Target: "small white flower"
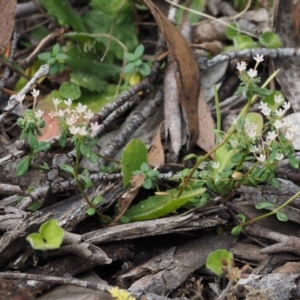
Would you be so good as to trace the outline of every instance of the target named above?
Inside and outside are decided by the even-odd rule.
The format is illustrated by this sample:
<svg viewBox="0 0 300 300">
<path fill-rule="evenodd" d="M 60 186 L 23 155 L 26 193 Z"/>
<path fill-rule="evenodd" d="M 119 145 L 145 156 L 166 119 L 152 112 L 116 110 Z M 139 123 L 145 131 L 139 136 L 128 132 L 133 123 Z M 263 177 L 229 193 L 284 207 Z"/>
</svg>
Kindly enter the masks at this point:
<svg viewBox="0 0 300 300">
<path fill-rule="evenodd" d="M 260 102 L 260 105 L 257 107 L 262 110 L 265 109 L 269 109 L 267 103 L 263 102 Z"/>
<path fill-rule="evenodd" d="M 272 141 L 276 139 L 277 135 L 275 131 L 269 131 L 267 134 L 267 140 L 268 140 Z"/>
<path fill-rule="evenodd" d="M 285 114 L 285 111 L 281 109 L 277 109 L 279 110 L 275 110 L 275 112 L 276 116 L 281 117 Z"/>
<path fill-rule="evenodd" d="M 292 124 L 291 120 L 287 119 L 283 121 L 285 126 L 287 127 L 291 127 L 292 125 Z"/>
<path fill-rule="evenodd" d="M 264 61 L 263 55 L 260 55 L 258 54 L 254 57 L 253 58 L 257 63 L 261 63 L 260 62 Z"/>
<path fill-rule="evenodd" d="M 71 105 L 73 100 L 70 98 L 66 99 L 68 100 L 64 100 L 65 106 L 66 104 L 69 108 Z"/>
<path fill-rule="evenodd" d="M 282 105 L 285 110 L 288 110 L 290 107 L 290 102 L 284 102 L 286 103 L 282 103 L 284 104 Z"/>
<path fill-rule="evenodd" d="M 72 126 L 73 125 L 77 122 L 77 118 L 76 118 L 72 116 L 71 117 L 67 117 L 66 119 L 66 123 L 68 126 Z"/>
<path fill-rule="evenodd" d="M 212 168 L 217 169 L 220 167 L 220 162 L 219 161 L 217 162 L 212 162 L 211 166 L 212 164 Z"/>
<path fill-rule="evenodd" d="M 274 123 L 275 128 L 277 129 L 281 128 L 284 124 L 282 121 L 277 119 Z"/>
<path fill-rule="evenodd" d="M 208 163 L 204 161 L 202 162 L 201 162 L 198 168 L 201 169 L 205 169 L 207 164 Z"/>
<path fill-rule="evenodd" d="M 281 161 L 284 157 L 285 156 L 281 153 L 278 153 L 276 156 L 276 160 Z"/>
<path fill-rule="evenodd" d="M 250 69 L 247 73 L 251 78 L 253 78 L 257 76 L 257 70 Z"/>
<path fill-rule="evenodd" d="M 285 135 L 285 138 L 289 140 L 289 141 L 293 140 L 294 136 L 294 133 L 288 130 Z"/>
<path fill-rule="evenodd" d="M 267 108 L 264 109 L 263 110 L 262 108 L 261 113 L 266 116 L 270 116 L 271 112 L 271 109 Z"/>
<path fill-rule="evenodd" d="M 257 157 L 257 160 L 261 162 L 265 162 L 266 158 L 266 155 L 262 154 L 261 153 L 259 157 Z"/>
<path fill-rule="evenodd" d="M 59 99 L 54 99 L 53 97 L 53 102 L 55 106 L 56 109 L 57 107 L 61 102 Z"/>
<path fill-rule="evenodd" d="M 44 113 L 44 111 L 40 110 L 36 111 L 35 112 L 35 116 L 38 118 L 42 118 L 42 116 Z"/>
<path fill-rule="evenodd" d="M 84 119 L 87 119 L 88 120 L 92 118 L 94 114 L 91 110 L 92 109 L 87 109 L 89 110 L 85 112 L 84 115 Z"/>
<path fill-rule="evenodd" d="M 243 70 L 246 70 L 246 66 L 247 66 L 246 62 L 242 61 L 243 62 L 239 62 L 238 61 L 237 66 L 236 68 L 240 71 L 239 72 L 245 71 Z"/>
<path fill-rule="evenodd" d="M 94 122 L 96 123 L 90 123 L 90 127 L 92 131 L 93 132 L 97 131 L 100 127 L 101 126 L 97 123 L 99 122 Z"/>
<path fill-rule="evenodd" d="M 77 133 L 81 136 L 86 136 L 88 133 L 86 129 L 87 128 L 81 127 L 79 129 L 78 127 Z"/>
<path fill-rule="evenodd" d="M 63 118 L 65 114 L 65 110 L 60 110 L 55 114 L 58 116 L 62 118 L 62 116 Z"/>
<path fill-rule="evenodd" d="M 258 152 L 259 149 L 258 148 L 256 145 L 251 145 L 249 149 L 249 151 L 253 153 Z"/>
<path fill-rule="evenodd" d="M 40 95 L 40 91 L 35 89 L 36 88 L 34 88 L 31 93 L 34 98 L 38 97 Z"/>
<path fill-rule="evenodd" d="M 298 129 L 298 125 L 292 125 L 288 128 L 288 132 L 289 131 L 293 133 L 295 133 Z"/>
<path fill-rule="evenodd" d="M 274 101 L 278 104 L 279 104 L 284 100 L 282 96 L 280 95 L 275 95 L 274 97 Z"/>
<path fill-rule="evenodd" d="M 51 111 L 49 114 L 49 116 L 52 118 L 57 116 L 55 115 L 57 115 L 55 111 Z"/>
<path fill-rule="evenodd" d="M 79 102 L 76 108 L 76 111 L 79 113 L 84 113 L 86 111 L 87 107 L 87 105 L 83 105 L 80 103 Z"/>
<path fill-rule="evenodd" d="M 69 129 L 70 133 L 74 135 L 75 135 L 79 132 L 78 131 L 79 128 L 73 125 L 74 126 L 70 126 Z"/>
<path fill-rule="evenodd" d="M 249 136 L 247 137 L 254 138 L 256 137 L 256 131 L 252 129 L 248 129 L 246 132 L 246 134 Z"/>
</svg>

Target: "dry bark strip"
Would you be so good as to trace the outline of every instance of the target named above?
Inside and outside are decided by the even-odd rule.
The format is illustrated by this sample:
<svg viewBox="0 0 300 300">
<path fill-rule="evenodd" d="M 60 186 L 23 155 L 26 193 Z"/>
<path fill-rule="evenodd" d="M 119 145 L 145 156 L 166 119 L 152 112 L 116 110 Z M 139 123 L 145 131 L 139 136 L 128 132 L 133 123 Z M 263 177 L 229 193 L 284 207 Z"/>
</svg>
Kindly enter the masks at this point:
<svg viewBox="0 0 300 300">
<path fill-rule="evenodd" d="M 218 249 L 229 249 L 236 238 L 234 236 L 227 234 L 218 235 L 208 234 L 192 242 L 176 247 L 171 248 L 162 254 L 155 257 L 149 261 L 131 270 L 127 273 L 120 276 L 119 279 L 122 284 L 126 281 L 140 278 L 133 283 L 129 289 L 129 291 L 135 294 L 142 293 L 154 293 L 159 295 L 166 294 L 175 289 L 183 283 L 192 272 L 205 265 L 208 255 L 212 252 Z"/>
</svg>

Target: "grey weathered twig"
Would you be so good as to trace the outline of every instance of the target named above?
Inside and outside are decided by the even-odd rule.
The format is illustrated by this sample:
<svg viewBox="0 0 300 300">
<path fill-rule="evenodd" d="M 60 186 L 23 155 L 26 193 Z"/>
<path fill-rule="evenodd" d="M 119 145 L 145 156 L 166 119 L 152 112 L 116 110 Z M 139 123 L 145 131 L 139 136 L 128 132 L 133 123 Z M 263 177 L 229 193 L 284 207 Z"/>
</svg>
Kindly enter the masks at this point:
<svg viewBox="0 0 300 300">
<path fill-rule="evenodd" d="M 234 59 L 241 58 L 253 57 L 259 54 L 264 56 L 273 58 L 286 57 L 300 56 L 300 49 L 296 48 L 280 48 L 276 49 L 258 48 L 251 49 L 247 49 L 239 51 L 228 52 L 228 53 L 218 55 L 214 57 L 210 60 L 202 56 L 197 58 L 198 65 L 202 70 L 210 68 L 222 62 L 229 61 Z"/>
<path fill-rule="evenodd" d="M 12 95 L 9 100 L 7 105 L 0 116 L 0 125 L 3 121 L 10 113 L 20 102 L 18 100 L 19 97 L 23 97 L 40 78 L 47 75 L 49 71 L 49 66 L 45 64 L 40 67 L 33 77 L 18 94 Z"/>
</svg>

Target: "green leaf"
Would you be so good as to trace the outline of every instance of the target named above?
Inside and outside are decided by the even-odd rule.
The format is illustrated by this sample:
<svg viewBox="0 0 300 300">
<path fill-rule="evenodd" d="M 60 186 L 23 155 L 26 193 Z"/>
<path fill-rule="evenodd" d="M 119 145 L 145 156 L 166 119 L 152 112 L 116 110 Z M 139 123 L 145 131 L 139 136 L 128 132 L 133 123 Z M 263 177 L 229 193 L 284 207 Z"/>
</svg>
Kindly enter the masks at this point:
<svg viewBox="0 0 300 300">
<path fill-rule="evenodd" d="M 96 205 L 101 204 L 99 203 L 103 202 L 103 197 L 101 196 L 97 196 L 93 199 L 93 203 Z"/>
<path fill-rule="evenodd" d="M 244 119 L 249 121 L 249 123 L 253 123 L 257 125 L 256 131 L 256 135 L 259 136 L 262 132 L 262 131 L 264 124 L 262 115 L 259 113 L 253 112 L 249 112 L 251 113 L 247 113 Z"/>
<path fill-rule="evenodd" d="M 39 143 L 35 135 L 31 132 L 29 132 L 28 137 L 28 143 L 31 149 L 38 149 Z"/>
<path fill-rule="evenodd" d="M 42 206 L 42 203 L 37 201 L 33 202 L 32 204 L 28 206 L 28 210 L 35 212 L 36 211 Z"/>
<path fill-rule="evenodd" d="M 144 76 L 148 76 L 151 72 L 151 70 L 148 64 L 146 63 L 142 63 L 139 67 L 139 69 L 138 67 L 140 73 Z"/>
<path fill-rule="evenodd" d="M 246 35 L 238 35 L 233 38 L 234 46 L 237 49 L 241 50 L 255 47 L 257 45 L 252 38 Z"/>
<path fill-rule="evenodd" d="M 58 225 L 57 220 L 53 219 L 52 219 L 41 225 L 40 230 L 39 228 L 39 233 L 35 233 L 28 235 L 26 239 L 31 245 L 34 249 L 39 250 L 45 250 L 58 249 L 63 241 L 64 233 L 63 229 Z"/>
<path fill-rule="evenodd" d="M 176 210 L 185 204 L 194 197 L 197 197 L 203 194 L 207 190 L 204 188 L 199 188 L 197 189 L 184 191 L 180 197 L 181 198 L 175 198 L 178 193 L 178 189 L 167 190 L 167 194 L 160 195 L 162 194 L 152 196 L 145 200 L 141 201 L 137 204 L 132 206 L 125 212 L 124 216 L 130 219 L 130 221 L 137 221 L 154 219 L 162 217 L 167 215 Z"/>
<path fill-rule="evenodd" d="M 277 48 L 281 47 L 282 44 L 278 35 L 270 31 L 266 31 L 260 36 L 259 41 L 262 45 L 268 48 Z"/>
<path fill-rule="evenodd" d="M 233 163 L 238 163 L 242 161 L 245 154 L 243 153 L 236 153 L 232 156 L 231 161 Z"/>
<path fill-rule="evenodd" d="M 52 51 L 52 56 L 56 56 L 60 51 L 60 47 L 59 43 L 57 43 L 53 46 Z"/>
<path fill-rule="evenodd" d="M 147 149 L 145 145 L 141 141 L 137 139 L 132 139 L 126 146 L 123 150 L 121 160 L 123 179 L 123 184 L 125 187 L 129 186 L 133 171 L 139 170 L 143 162 L 147 163 L 148 160 L 147 155 Z"/>
<path fill-rule="evenodd" d="M 42 141 L 38 143 L 38 146 L 37 150 L 43 152 L 48 151 L 46 150 L 50 149 L 51 145 L 50 142 L 44 141 Z"/>
<path fill-rule="evenodd" d="M 140 169 L 142 172 L 146 172 L 150 170 L 150 168 L 146 162 L 143 162 L 140 167 Z"/>
<path fill-rule="evenodd" d="M 85 186 L 83 187 L 88 188 L 93 186 L 93 184 L 90 178 L 81 174 L 79 176 L 79 180 L 80 178 L 83 182 L 84 180 Z"/>
<path fill-rule="evenodd" d="M 71 82 L 75 83 L 76 85 L 87 89 L 90 91 L 95 92 L 93 91 L 100 92 L 105 91 L 108 85 L 106 81 L 99 78 L 100 77 L 89 73 L 80 71 L 74 71 L 70 74 L 71 80 Z"/>
<path fill-rule="evenodd" d="M 74 177 L 75 172 L 73 167 L 69 165 L 63 164 L 60 166 L 61 169 L 69 173 L 71 173 Z"/>
<path fill-rule="evenodd" d="M 231 234 L 237 236 L 242 232 L 242 226 L 238 225 L 239 226 L 236 226 L 232 229 Z"/>
<path fill-rule="evenodd" d="M 145 189 L 151 189 L 153 186 L 152 180 L 150 178 L 146 178 L 144 181 L 143 186 Z"/>
<path fill-rule="evenodd" d="M 18 163 L 16 169 L 16 174 L 18 177 L 23 175 L 28 171 L 31 159 L 30 156 L 27 156 Z"/>
<path fill-rule="evenodd" d="M 265 209 L 274 210 L 275 208 L 275 207 L 272 203 L 268 202 L 264 201 L 266 202 L 262 202 L 258 203 L 255 205 L 256 209 Z"/>
<path fill-rule="evenodd" d="M 40 2 L 44 8 L 45 8 L 49 15 L 55 18 L 60 25 L 65 26 L 71 27 L 76 31 L 81 32 L 85 32 L 87 31 L 85 26 L 80 15 L 73 9 L 69 1 L 67 0 L 41 0 Z"/>
<path fill-rule="evenodd" d="M 90 207 L 86 212 L 89 216 L 95 215 L 96 211 L 95 208 Z"/>
<path fill-rule="evenodd" d="M 130 221 L 130 219 L 124 216 L 123 216 L 120 218 L 120 222 L 124 224 L 131 222 Z"/>
<path fill-rule="evenodd" d="M 270 178 L 269 182 L 274 188 L 278 188 L 279 190 L 280 186 L 280 183 L 278 179 L 274 177 Z"/>
<path fill-rule="evenodd" d="M 299 169 L 299 161 L 296 157 L 292 156 L 290 156 L 288 157 L 289 163 L 294 169 Z"/>
<path fill-rule="evenodd" d="M 132 53 L 126 53 L 125 56 L 126 61 L 129 62 L 133 62 L 138 58 Z"/>
<path fill-rule="evenodd" d="M 265 88 L 258 88 L 254 90 L 262 97 L 268 96 L 272 96 L 273 94 L 273 92 Z"/>
<path fill-rule="evenodd" d="M 219 249 L 209 254 L 209 255 L 206 262 L 206 267 L 212 271 L 217 275 L 219 276 L 223 274 L 221 267 L 225 266 L 224 265 L 221 260 L 225 260 L 227 263 L 228 268 L 231 268 L 232 266 L 233 255 L 232 253 L 228 251 L 223 249 Z"/>
<path fill-rule="evenodd" d="M 56 60 L 60 63 L 64 63 L 65 61 L 68 57 L 66 54 L 62 53 L 58 53 L 55 57 Z"/>
<path fill-rule="evenodd" d="M 45 60 L 45 61 L 49 59 L 51 57 L 51 53 L 49 52 L 42 52 L 44 53 L 40 53 L 38 56 L 39 59 L 41 60 Z"/>
<path fill-rule="evenodd" d="M 51 57 L 47 59 L 47 64 L 52 65 L 56 63 L 56 59 L 53 57 Z"/>
<path fill-rule="evenodd" d="M 288 216 L 284 213 L 280 211 L 276 213 L 276 216 L 279 221 L 286 222 L 288 221 Z"/>
<path fill-rule="evenodd" d="M 59 71 L 59 64 L 55 63 L 54 65 L 50 65 L 49 72 L 50 75 L 54 75 L 58 73 Z"/>
<path fill-rule="evenodd" d="M 197 155 L 193 153 L 189 154 L 188 155 L 184 157 L 184 161 L 192 159 L 197 159 Z"/>
<path fill-rule="evenodd" d="M 231 26 L 227 26 L 225 32 L 226 37 L 230 40 L 231 40 L 236 36 L 240 34 L 239 27 L 238 23 L 234 22 L 229 25 Z"/>
<path fill-rule="evenodd" d="M 246 216 L 243 214 L 240 213 L 237 215 L 240 220 L 244 223 L 246 220 Z"/>
<path fill-rule="evenodd" d="M 192 9 L 195 11 L 200 12 L 204 12 L 206 5 L 207 1 L 205 0 L 192 0 L 194 1 L 190 2 L 188 8 Z M 188 15 L 188 21 L 191 23 L 197 23 L 201 17 L 199 14 L 194 13 L 190 12 Z M 176 24 L 181 24 L 182 22 L 182 17 L 184 9 L 183 8 L 179 8 L 177 9 L 176 18 Z M 186 6 L 187 5 L 187 1 L 186 1 L 181 5 Z"/>
<path fill-rule="evenodd" d="M 81 95 L 81 91 L 79 86 L 77 84 L 70 82 L 63 82 L 60 87 L 59 91 L 62 97 L 66 98 L 70 98 L 74 100 L 79 99 Z"/>
<path fill-rule="evenodd" d="M 135 68 L 135 63 L 133 62 L 129 62 L 125 67 L 123 72 L 125 73 L 129 73 L 133 71 Z"/>
<path fill-rule="evenodd" d="M 139 44 L 141 45 L 138 45 L 134 52 L 135 57 L 137 58 L 141 57 L 144 52 L 145 48 L 143 44 Z"/>
</svg>

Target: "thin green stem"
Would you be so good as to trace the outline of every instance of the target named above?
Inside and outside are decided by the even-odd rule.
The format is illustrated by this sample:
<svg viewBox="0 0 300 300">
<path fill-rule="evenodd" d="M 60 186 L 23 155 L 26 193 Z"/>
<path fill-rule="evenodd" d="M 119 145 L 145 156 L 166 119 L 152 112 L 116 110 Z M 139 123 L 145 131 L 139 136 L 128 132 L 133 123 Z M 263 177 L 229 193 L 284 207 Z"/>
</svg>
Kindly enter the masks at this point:
<svg viewBox="0 0 300 300">
<path fill-rule="evenodd" d="M 239 225 L 243 227 L 244 227 L 258 221 L 270 216 L 274 215 L 275 214 L 281 210 L 292 202 L 298 197 L 300 196 L 300 189 L 297 193 L 284 203 L 272 211 L 270 212 L 253 219 L 245 222 Z"/>
<path fill-rule="evenodd" d="M 216 110 L 217 128 L 216 139 L 216 143 L 219 143 L 220 139 L 221 123 L 221 113 L 219 100 L 218 91 L 216 85 L 213 86 L 214 92 L 215 102 Z"/>
</svg>

